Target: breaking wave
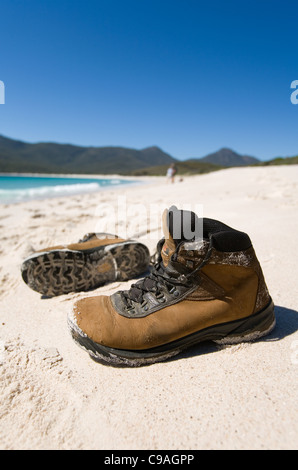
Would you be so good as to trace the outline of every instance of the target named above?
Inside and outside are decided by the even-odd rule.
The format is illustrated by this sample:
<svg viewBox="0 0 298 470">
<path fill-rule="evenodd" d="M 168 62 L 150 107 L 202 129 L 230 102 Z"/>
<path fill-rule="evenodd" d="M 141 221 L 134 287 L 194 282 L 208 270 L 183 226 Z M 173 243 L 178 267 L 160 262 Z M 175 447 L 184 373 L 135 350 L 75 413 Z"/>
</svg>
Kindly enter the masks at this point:
<svg viewBox="0 0 298 470">
<path fill-rule="evenodd" d="M 100 189 L 100 185 L 94 182 L 93 183 L 79 184 L 68 184 L 52 186 L 45 186 L 33 188 L 13 189 L 0 189 L 0 203 L 6 203 L 21 202 L 36 199 L 43 199 L 47 198 L 63 196 L 68 195 L 72 195 L 84 193 L 96 192 Z"/>
<path fill-rule="evenodd" d="M 91 193 L 117 186 L 135 183 L 136 181 L 117 179 L 119 178 L 93 178 L 89 179 L 85 178 L 49 177 L 27 176 L 0 175 L 0 203 L 14 203 L 37 199 L 42 199 L 87 193 Z"/>
</svg>

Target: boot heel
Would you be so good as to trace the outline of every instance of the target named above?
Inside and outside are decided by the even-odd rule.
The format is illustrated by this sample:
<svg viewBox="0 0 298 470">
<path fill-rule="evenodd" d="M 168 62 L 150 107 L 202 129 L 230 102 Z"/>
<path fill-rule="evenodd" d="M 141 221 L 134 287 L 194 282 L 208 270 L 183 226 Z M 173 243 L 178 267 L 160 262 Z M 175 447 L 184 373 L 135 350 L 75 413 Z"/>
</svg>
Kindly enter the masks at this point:
<svg viewBox="0 0 298 470">
<path fill-rule="evenodd" d="M 247 318 L 239 324 L 231 333 L 220 339 L 214 340 L 215 343 L 222 345 L 235 344 L 243 342 L 247 342 L 254 341 L 269 334 L 274 328 L 276 324 L 273 301 L 271 301 L 267 307 L 261 311 Z"/>
<path fill-rule="evenodd" d="M 121 244 L 113 248 L 109 249 L 110 254 L 111 254 L 115 264 L 116 275 L 116 279 L 120 281 L 125 281 L 133 278 L 138 276 L 148 270 L 150 263 L 150 253 L 147 247 L 141 243 L 135 242 L 136 243 L 131 242 L 127 243 Z"/>
</svg>

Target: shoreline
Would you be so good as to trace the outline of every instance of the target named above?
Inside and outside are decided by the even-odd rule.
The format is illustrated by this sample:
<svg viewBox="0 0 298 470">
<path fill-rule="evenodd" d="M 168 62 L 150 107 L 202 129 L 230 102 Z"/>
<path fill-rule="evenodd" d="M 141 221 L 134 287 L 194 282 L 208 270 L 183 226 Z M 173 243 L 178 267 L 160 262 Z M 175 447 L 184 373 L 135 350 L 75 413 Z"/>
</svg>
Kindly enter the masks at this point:
<svg viewBox="0 0 298 470">
<path fill-rule="evenodd" d="M 0 199 L 0 206 L 4 204 L 16 204 L 36 200 L 41 200 L 80 195 L 96 193 L 113 189 L 113 190 L 122 189 L 128 185 L 132 187 L 149 183 L 148 178 L 138 179 L 138 177 L 134 178 L 126 178 L 114 175 L 110 177 L 98 175 L 90 176 L 92 175 L 61 175 L 29 174 L 0 174 L 0 178 L 2 176 L 26 178 L 49 178 L 55 180 L 63 179 L 64 181 L 61 186 L 57 180 L 57 185 L 51 186 L 44 185 L 44 186 L 28 188 L 3 189 L 2 191 L 7 191 L 9 197 L 9 192 L 15 193 L 19 193 L 19 197 L 24 199 L 18 199 L 18 196 L 11 195 L 11 199 L 3 200 Z M 92 184 L 103 180 L 111 181 L 111 183 L 102 185 L 98 184 L 98 188 L 91 188 Z M 74 184 L 64 180 L 76 180 L 77 179 L 82 181 L 86 180 L 86 184 L 90 186 L 89 188 L 81 182 Z M 24 196 L 21 196 L 20 192 L 24 192 Z M 47 188 L 49 192 L 43 192 Z"/>
<path fill-rule="evenodd" d="M 94 178 L 107 179 L 111 179 L 115 178 L 120 179 L 126 179 L 128 180 L 133 179 L 158 178 L 164 178 L 161 176 L 136 176 L 113 174 L 83 174 L 67 173 L 63 174 L 51 173 L 18 173 L 14 172 L 12 173 L 0 173 L 0 176 L 12 176 L 35 177 L 47 177 L 60 178 L 58 177 L 65 178 L 83 178 L 81 179 L 88 178 L 92 179 Z"/>
</svg>

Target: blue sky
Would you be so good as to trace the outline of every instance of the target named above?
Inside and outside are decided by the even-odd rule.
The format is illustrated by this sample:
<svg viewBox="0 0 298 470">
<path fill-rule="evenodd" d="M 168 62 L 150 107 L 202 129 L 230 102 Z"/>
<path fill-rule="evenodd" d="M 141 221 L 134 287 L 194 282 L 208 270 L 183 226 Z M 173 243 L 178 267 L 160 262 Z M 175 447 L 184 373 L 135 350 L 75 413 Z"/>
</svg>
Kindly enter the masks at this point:
<svg viewBox="0 0 298 470">
<path fill-rule="evenodd" d="M 298 155 L 298 105 L 291 104 L 291 81 L 298 80 L 297 1 L 243 1 L 146 0 L 0 0 L 0 79 L 5 83 L 5 104 L 0 105 L 0 134 L 29 142 L 49 141 L 87 146 L 124 146 L 138 149 L 156 145 L 178 159 L 201 157 L 222 147 L 229 147 L 242 154 L 253 155 L 265 160 L 281 155 Z"/>
</svg>

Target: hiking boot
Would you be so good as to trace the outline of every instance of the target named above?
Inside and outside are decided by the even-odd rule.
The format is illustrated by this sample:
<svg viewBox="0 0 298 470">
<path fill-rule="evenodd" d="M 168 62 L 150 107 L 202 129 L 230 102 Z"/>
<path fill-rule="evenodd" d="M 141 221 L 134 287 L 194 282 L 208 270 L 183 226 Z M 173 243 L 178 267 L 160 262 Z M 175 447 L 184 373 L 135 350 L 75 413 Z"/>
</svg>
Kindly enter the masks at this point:
<svg viewBox="0 0 298 470">
<path fill-rule="evenodd" d="M 71 292 L 84 291 L 97 287 L 107 282 L 124 281 L 134 278 L 142 274 L 149 268 L 150 256 L 148 248 L 144 245 L 136 241 L 120 239 L 117 235 L 92 233 L 87 235 L 77 243 L 64 246 L 57 246 L 38 251 L 24 260 L 21 267 L 22 276 L 25 283 L 32 289 L 46 296 L 55 296 Z"/>
<path fill-rule="evenodd" d="M 248 235 L 229 227 L 221 222 L 207 218 L 198 219 L 194 213 L 177 209 L 173 207 L 164 215 L 164 226 L 165 238 L 158 243 L 158 260 L 150 274 L 131 286 L 130 290 L 117 292 L 110 296 L 100 296 L 81 299 L 74 306 L 68 317 L 69 328 L 75 341 L 89 353 L 91 357 L 97 361 L 115 365 L 137 366 L 165 360 L 202 341 L 212 340 L 222 344 L 229 344 L 258 339 L 267 334 L 275 327 L 274 306 L 265 283 L 261 268 Z M 185 236 L 184 219 L 190 227 L 195 221 L 203 223 L 202 240 L 192 235 Z M 181 221 L 182 235 L 175 236 L 173 218 Z"/>
</svg>

